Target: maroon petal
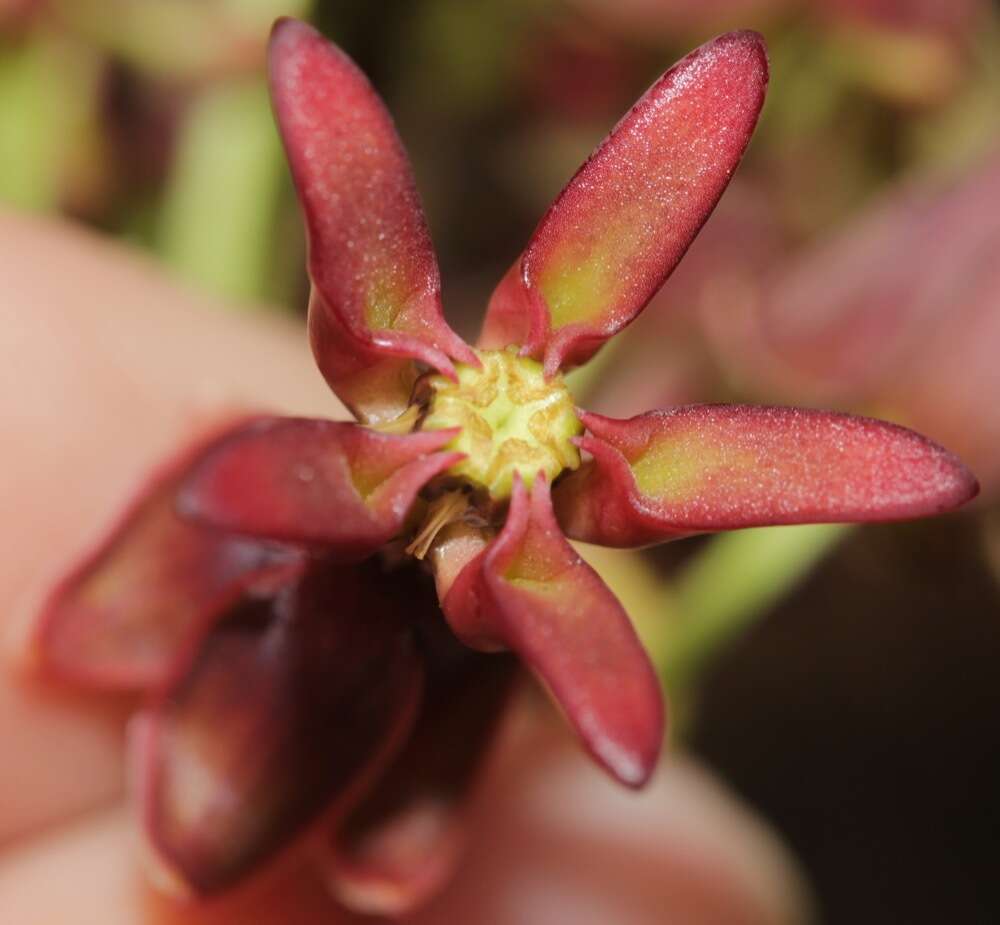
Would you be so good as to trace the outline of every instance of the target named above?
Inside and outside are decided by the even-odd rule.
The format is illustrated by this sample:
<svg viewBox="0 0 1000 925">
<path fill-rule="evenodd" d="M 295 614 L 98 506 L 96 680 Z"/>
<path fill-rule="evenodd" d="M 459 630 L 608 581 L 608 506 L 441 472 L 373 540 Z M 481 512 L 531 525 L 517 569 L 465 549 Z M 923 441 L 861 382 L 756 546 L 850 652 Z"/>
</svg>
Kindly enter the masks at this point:
<svg viewBox="0 0 1000 925">
<path fill-rule="evenodd" d="M 505 645 L 517 653 L 545 683 L 596 760 L 624 784 L 642 786 L 653 769 L 662 741 L 664 720 L 662 697 L 657 677 L 623 608 L 594 570 L 589 567 L 567 542 L 554 518 L 547 482 L 539 477 L 530 494 L 517 478 L 506 524 L 494 542 L 460 573 L 444 601 L 444 612 L 460 637 L 475 645 Z"/>
<path fill-rule="evenodd" d="M 547 376 L 562 367 L 584 362 L 609 338 L 636 317 L 677 264 L 724 191 L 747 146 L 763 102 L 768 76 L 764 39 L 754 32 L 733 32 L 720 37 L 699 48 L 668 70 L 626 115 L 565 188 L 541 222 L 529 244 L 494 293 L 480 341 L 487 348 L 522 343 L 524 354 L 543 359 Z"/>
<path fill-rule="evenodd" d="M 347 567 L 320 561 L 300 582 L 287 583 L 268 594 L 241 596 L 159 703 L 144 716 L 133 750 L 144 828 L 157 872 L 176 889 L 206 895 L 232 887 L 306 831 L 310 823 L 348 809 L 401 742 L 419 705 L 422 665 L 402 616 L 403 599 L 374 565 Z"/>
<path fill-rule="evenodd" d="M 281 570 L 296 562 L 300 555 L 292 550 L 204 530 L 179 518 L 173 509 L 176 491 L 193 464 L 233 431 L 227 428 L 221 435 L 188 450 L 153 476 L 103 541 L 53 589 L 42 609 L 36 637 L 36 652 L 41 669 L 70 680 L 110 688 L 141 688 L 161 684 L 189 638 L 201 631 L 233 589 L 275 569 Z M 247 425 L 242 421 L 233 428 L 238 432 Z"/>
<path fill-rule="evenodd" d="M 453 430 L 397 435 L 379 433 L 351 423 L 292 418 L 269 418 L 256 421 L 244 429 L 235 431 L 205 454 L 183 484 L 178 503 L 182 514 L 215 527 L 259 537 L 322 546 L 343 560 L 359 560 L 368 557 L 400 532 L 411 506 L 424 483 L 462 458 L 458 453 L 435 453 L 455 435 Z"/>
<path fill-rule="evenodd" d="M 363 421 L 381 421 L 398 415 L 408 404 L 418 361 L 452 377 L 452 358 L 478 366 L 474 354 L 447 325 L 442 314 L 438 267 L 406 154 L 384 105 L 355 63 L 311 27 L 289 18 L 276 23 L 270 44 L 270 76 L 273 105 L 304 214 L 309 238 L 309 269 L 314 288 L 309 313 L 310 335 L 317 363 L 333 390 Z"/>
<path fill-rule="evenodd" d="M 424 904 L 446 884 L 462 855 L 465 844 L 468 805 L 514 679 L 517 663 L 511 656 L 479 654 L 460 644 L 446 627 L 438 610 L 425 625 L 424 648 L 427 659 L 427 690 L 420 718 L 409 742 L 375 790 L 337 830 L 331 850 L 321 865 L 326 881 L 342 903 L 360 912 L 399 917 Z"/>
<path fill-rule="evenodd" d="M 699 404 L 667 411 L 655 411 L 622 421 L 591 414 L 581 416 L 589 432 L 579 445 L 594 458 L 558 484 L 555 501 L 560 520 L 570 537 L 611 546 L 641 545 L 699 532 L 779 524 L 903 520 L 952 510 L 976 495 L 977 481 L 956 456 L 911 430 L 864 417 L 801 409 Z"/>
</svg>

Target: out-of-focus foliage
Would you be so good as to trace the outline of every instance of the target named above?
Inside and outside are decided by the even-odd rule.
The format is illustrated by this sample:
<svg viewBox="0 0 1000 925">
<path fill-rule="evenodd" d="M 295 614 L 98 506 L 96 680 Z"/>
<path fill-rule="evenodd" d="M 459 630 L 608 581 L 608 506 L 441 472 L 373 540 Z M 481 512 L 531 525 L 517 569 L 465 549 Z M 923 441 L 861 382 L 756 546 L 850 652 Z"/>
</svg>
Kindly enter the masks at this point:
<svg viewBox="0 0 1000 925">
<path fill-rule="evenodd" d="M 62 212 L 150 246 L 183 275 L 208 288 L 237 297 L 291 296 L 300 245 L 282 246 L 289 236 L 278 233 L 284 188 L 284 166 L 270 116 L 262 73 L 267 32 L 277 14 L 307 14 L 309 0 L 21 0 L 0 5 L 0 199 L 21 208 Z"/>
</svg>

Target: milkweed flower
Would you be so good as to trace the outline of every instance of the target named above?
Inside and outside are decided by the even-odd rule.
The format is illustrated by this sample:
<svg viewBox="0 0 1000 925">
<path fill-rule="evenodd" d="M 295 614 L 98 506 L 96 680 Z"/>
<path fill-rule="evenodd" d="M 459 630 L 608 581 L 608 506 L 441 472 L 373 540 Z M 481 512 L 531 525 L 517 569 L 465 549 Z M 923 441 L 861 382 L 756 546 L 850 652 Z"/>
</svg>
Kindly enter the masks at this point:
<svg viewBox="0 0 1000 925">
<path fill-rule="evenodd" d="M 753 32 L 730 33 L 703 45 L 661 76 L 567 185 L 493 295 L 477 346 L 466 345 L 443 320 L 437 264 L 405 154 L 385 109 L 356 65 L 309 26 L 282 19 L 273 32 L 270 60 L 272 95 L 309 237 L 310 338 L 319 369 L 357 422 L 257 416 L 236 421 L 164 466 L 103 543 L 51 591 L 36 633 L 39 663 L 53 675 L 106 688 L 147 692 L 130 737 L 136 795 L 149 853 L 160 880 L 177 891 L 206 897 L 232 888 L 297 842 L 322 843 L 327 879 L 347 902 L 363 906 L 380 889 L 416 902 L 441 884 L 454 855 L 454 811 L 467 793 L 514 674 L 517 655 L 546 685 L 593 758 L 626 786 L 642 786 L 656 766 L 665 715 L 657 676 L 619 602 L 566 539 L 633 547 L 708 531 L 767 524 L 907 518 L 951 509 L 975 494 L 976 481 L 955 457 L 913 432 L 873 420 L 814 411 L 736 406 L 686 406 L 618 420 L 578 410 L 560 374 L 586 360 L 637 315 L 673 269 L 721 195 L 745 150 L 763 101 L 768 72 L 763 40 Z"/>
</svg>

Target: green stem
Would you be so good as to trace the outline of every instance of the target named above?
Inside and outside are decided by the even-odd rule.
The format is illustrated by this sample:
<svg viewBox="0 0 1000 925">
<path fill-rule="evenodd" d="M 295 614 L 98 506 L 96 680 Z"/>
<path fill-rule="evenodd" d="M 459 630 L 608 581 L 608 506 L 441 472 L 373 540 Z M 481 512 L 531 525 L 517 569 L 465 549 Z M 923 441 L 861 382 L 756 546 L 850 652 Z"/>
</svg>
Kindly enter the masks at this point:
<svg viewBox="0 0 1000 925">
<path fill-rule="evenodd" d="M 189 112 L 164 204 L 159 247 L 166 260 L 189 279 L 221 295 L 237 299 L 263 299 L 268 293 L 275 243 L 273 231 L 284 171 L 279 140 L 274 128 L 263 81 L 257 80 L 224 84 L 205 90 Z"/>
<path fill-rule="evenodd" d="M 588 407 L 591 397 L 595 395 L 602 380 L 610 373 L 622 352 L 623 336 L 612 339 L 603 346 L 594 357 L 581 366 L 575 368 L 564 375 L 564 380 L 574 398 L 580 406 Z"/>
<path fill-rule="evenodd" d="M 824 556 L 851 529 L 847 524 L 821 524 L 789 527 L 772 527 L 723 533 L 716 537 L 664 592 L 679 615 L 669 649 L 658 662 L 669 688 L 682 694 L 696 682 L 705 666 L 743 631 L 806 577 Z"/>
<path fill-rule="evenodd" d="M 75 171 L 85 165 L 89 154 L 98 81 L 98 67 L 93 55 L 80 46 L 40 31 L 28 37 L 21 43 L 3 41 L 0 47 L 0 201 L 26 210 L 53 211 L 58 208 Z"/>
</svg>

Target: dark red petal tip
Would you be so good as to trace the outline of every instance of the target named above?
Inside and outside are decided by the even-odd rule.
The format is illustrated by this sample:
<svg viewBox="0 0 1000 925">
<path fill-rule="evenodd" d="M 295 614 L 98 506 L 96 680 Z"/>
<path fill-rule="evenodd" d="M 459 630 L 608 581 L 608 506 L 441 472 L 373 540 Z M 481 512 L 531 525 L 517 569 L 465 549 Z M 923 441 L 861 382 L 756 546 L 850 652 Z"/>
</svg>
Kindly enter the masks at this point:
<svg viewBox="0 0 1000 925">
<path fill-rule="evenodd" d="M 132 743 L 144 829 L 153 864 L 175 890 L 206 896 L 228 889 L 252 875 L 320 823 L 351 809 L 404 740 L 419 704 L 423 670 L 409 630 L 398 617 L 399 599 L 383 592 L 385 584 L 371 566 L 349 567 L 321 563 L 299 582 L 285 585 L 274 594 L 239 598 L 158 703 L 145 716 Z"/>
<path fill-rule="evenodd" d="M 525 354 L 543 359 L 546 373 L 587 360 L 605 341 L 635 318 L 673 270 L 716 204 L 743 155 L 762 107 L 769 74 L 764 39 L 755 32 L 732 32 L 705 44 L 669 69 L 618 124 L 560 194 L 492 298 L 480 341 L 484 347 L 521 343 Z"/>
<path fill-rule="evenodd" d="M 321 371 L 342 400 L 364 420 L 371 422 L 395 417 L 407 406 L 416 372 L 415 360 L 453 376 L 452 359 L 477 365 L 474 354 L 446 324 L 442 312 L 438 266 L 405 151 L 384 105 L 355 63 L 308 24 L 284 18 L 274 25 L 270 46 L 270 80 L 273 105 L 304 214 L 309 241 L 309 270 L 315 291 L 308 310 L 311 341 Z"/>
<path fill-rule="evenodd" d="M 398 534 L 417 495 L 426 482 L 458 461 L 462 455 L 439 450 L 455 435 L 453 430 L 396 435 L 380 433 L 351 423 L 297 418 L 268 418 L 233 433 L 204 456 L 184 482 L 179 498 L 179 508 L 185 516 L 218 528 L 252 536 L 321 547 L 344 560 L 360 560 L 372 554 Z"/>
<path fill-rule="evenodd" d="M 517 478 L 506 524 L 496 540 L 460 573 L 444 601 L 444 612 L 460 637 L 477 644 L 500 644 L 514 650 L 546 685 L 593 756 L 619 781 L 633 787 L 641 786 L 653 771 L 662 742 L 664 722 L 663 698 L 657 676 L 622 607 L 598 575 L 590 568 L 567 542 L 554 518 L 547 482 L 539 478 L 530 493 Z"/>
<path fill-rule="evenodd" d="M 908 519 L 950 511 L 972 499 L 979 489 L 975 478 L 955 455 L 909 429 L 868 418 L 803 409 L 715 405 L 701 405 L 648 413 L 623 422 L 588 413 L 583 418 L 589 432 L 580 445 L 594 457 L 557 486 L 556 504 L 561 522 L 571 537 L 612 546 L 642 545 L 692 533 L 756 526 L 804 523 L 884 521 Z"/>
</svg>

